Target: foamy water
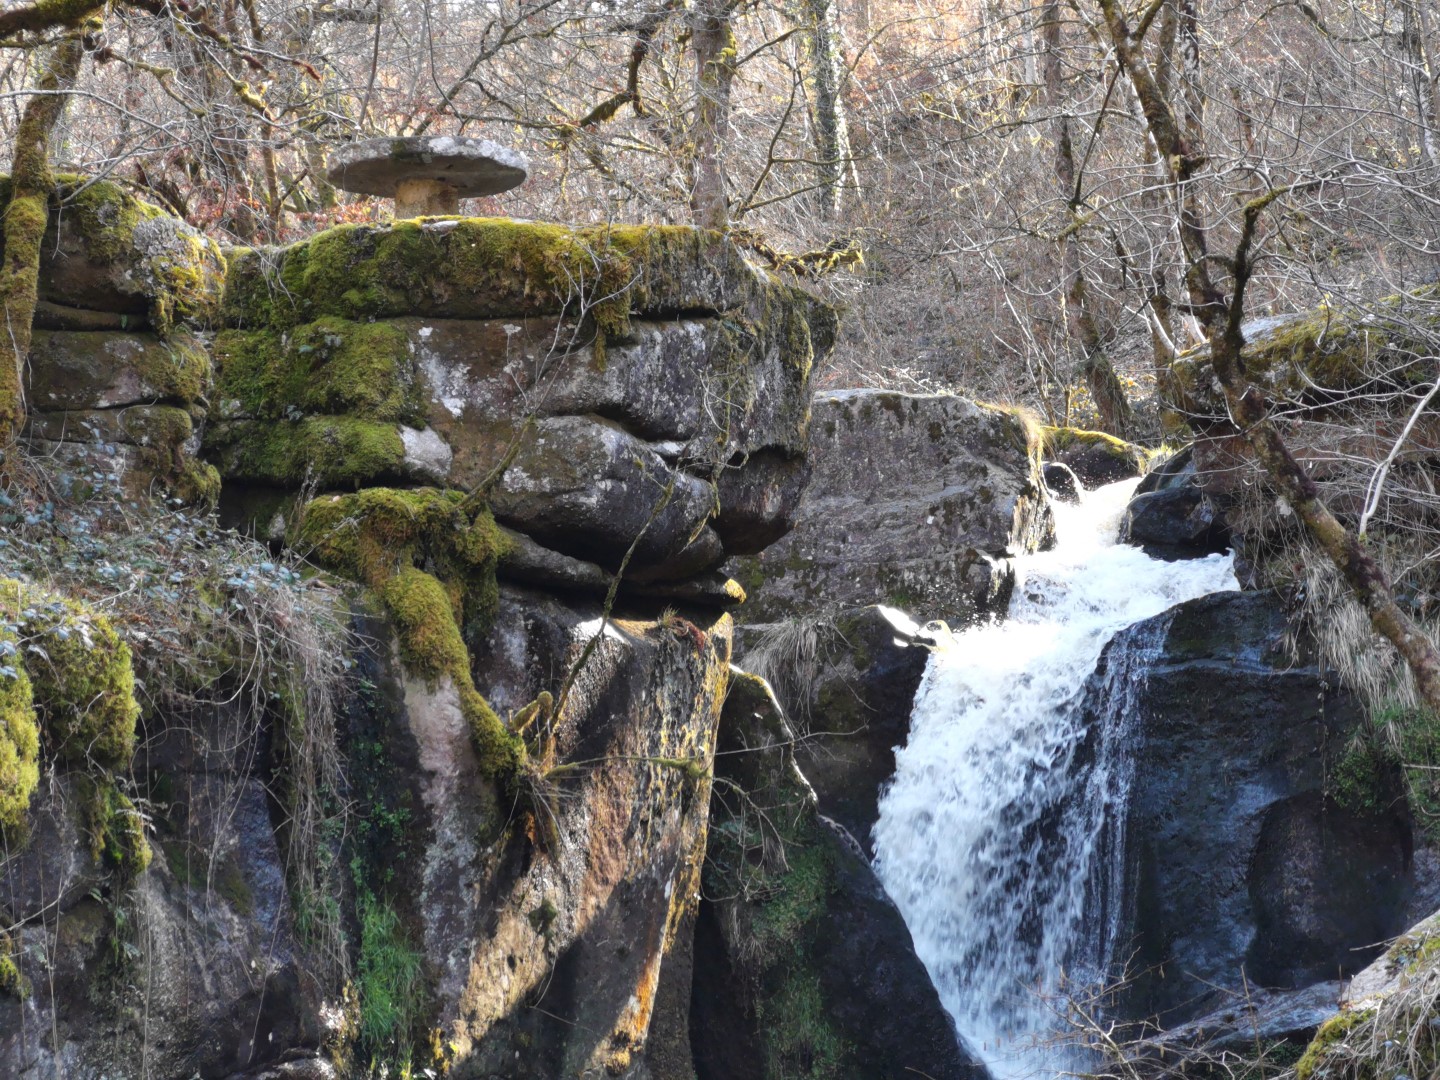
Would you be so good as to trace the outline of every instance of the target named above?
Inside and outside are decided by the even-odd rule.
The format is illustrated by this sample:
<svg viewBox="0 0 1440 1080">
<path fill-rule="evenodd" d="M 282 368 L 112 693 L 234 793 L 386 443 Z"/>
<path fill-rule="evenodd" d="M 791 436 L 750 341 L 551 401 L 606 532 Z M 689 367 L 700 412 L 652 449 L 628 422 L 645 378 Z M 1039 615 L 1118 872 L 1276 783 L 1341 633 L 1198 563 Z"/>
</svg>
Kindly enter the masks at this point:
<svg viewBox="0 0 1440 1080">
<path fill-rule="evenodd" d="M 1132 757 L 1126 752 L 1125 685 L 1144 678 L 1146 655 L 1112 656 L 1106 700 L 1113 704 L 1086 739 L 1082 692 L 1106 643 L 1120 630 L 1196 596 L 1237 588 L 1229 555 L 1166 564 L 1114 540 L 1135 480 L 1086 493 L 1080 506 L 1056 506 L 1058 541 L 1053 551 L 1024 558 L 1007 621 L 940 637 L 915 702 L 908 742 L 898 753 L 895 778 L 882 797 L 875 832 L 877 871 L 913 933 L 916 949 L 969 1046 L 1000 1080 L 1061 1075 L 1085 1063 L 1056 1036 L 1064 1030 L 1062 988 L 1103 982 L 1118 916 L 1119 857 Z M 1145 653 L 1159 642 L 1137 641 L 1131 652 Z"/>
</svg>

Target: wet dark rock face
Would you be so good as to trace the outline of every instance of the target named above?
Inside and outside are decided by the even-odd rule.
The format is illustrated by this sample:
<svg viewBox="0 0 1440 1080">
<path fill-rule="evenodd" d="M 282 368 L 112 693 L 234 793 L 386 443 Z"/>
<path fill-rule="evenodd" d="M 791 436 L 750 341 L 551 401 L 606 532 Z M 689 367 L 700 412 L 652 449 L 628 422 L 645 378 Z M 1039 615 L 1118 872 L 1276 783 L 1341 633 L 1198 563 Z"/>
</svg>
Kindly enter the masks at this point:
<svg viewBox="0 0 1440 1080">
<path fill-rule="evenodd" d="M 1125 835 L 1127 926 L 1118 955 L 1131 957 L 1139 977 L 1124 997 L 1125 1012 L 1177 1024 L 1201 1014 L 1225 991 L 1253 985 L 1287 991 L 1354 973 L 1378 953 L 1379 943 L 1403 929 L 1413 884 L 1410 824 L 1399 809 L 1370 814 L 1347 809 L 1330 796 L 1326 780 L 1361 718 L 1359 705 L 1302 656 L 1294 660 L 1284 645 L 1287 616 L 1272 593 L 1219 593 L 1188 602 L 1116 636 L 1101 663 L 1154 622 L 1164 627 L 1164 646 L 1147 672 L 1132 721 L 1136 767 Z M 1403 807 L 1398 791 L 1376 805 Z"/>
</svg>

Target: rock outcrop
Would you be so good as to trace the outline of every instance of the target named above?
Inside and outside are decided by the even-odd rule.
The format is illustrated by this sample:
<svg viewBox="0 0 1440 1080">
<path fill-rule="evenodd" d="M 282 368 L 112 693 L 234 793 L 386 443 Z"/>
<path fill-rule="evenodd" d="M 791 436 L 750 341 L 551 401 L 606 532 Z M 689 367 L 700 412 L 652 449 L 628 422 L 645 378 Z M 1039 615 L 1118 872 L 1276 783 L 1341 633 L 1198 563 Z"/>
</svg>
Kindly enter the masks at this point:
<svg viewBox="0 0 1440 1080">
<path fill-rule="evenodd" d="M 633 546 L 630 581 L 681 581 L 717 567 L 727 556 L 755 553 L 787 530 L 805 476 L 811 367 L 835 335 L 832 309 L 754 269 L 730 243 L 685 228 L 573 228 L 466 218 L 336 229 L 281 250 L 237 256 L 225 299 L 226 330 L 217 338 L 217 415 L 204 440 L 237 500 L 247 488 L 344 490 L 374 484 L 430 484 L 469 490 L 485 485 L 497 519 L 551 552 L 610 571 Z"/>
<path fill-rule="evenodd" d="M 384 748 L 369 768 L 376 789 L 412 792 L 400 842 L 411 864 L 408 883 L 389 892 L 433 978 L 422 1028 L 438 1032 L 455 1077 L 645 1076 L 645 1048 L 661 986 L 672 956 L 686 953 L 705 847 L 715 732 L 728 678 L 729 617 L 695 611 L 652 619 L 621 618 L 602 626 L 599 605 L 506 588 L 492 626 L 472 650 L 488 699 L 503 716 L 515 717 L 545 692 L 557 703 L 554 716 L 538 718 L 543 754 L 518 789 L 508 792 L 485 780 L 453 687 L 442 681 L 434 686 L 394 670 L 381 684 L 392 715 L 374 729 Z M 583 668 L 576 661 L 599 633 Z"/>
<path fill-rule="evenodd" d="M 697 931 L 691 1035 L 699 1080 L 859 1077 L 894 1080 L 917 1073 L 941 1080 L 984 1080 L 989 1073 L 967 1057 L 914 948 L 902 918 L 884 892 L 853 836 L 818 812 L 814 795 L 797 768 L 791 750 L 795 738 L 766 683 L 737 671 L 722 719 L 710 845 Z"/>
<path fill-rule="evenodd" d="M 1147 658 L 1143 683 L 1133 688 L 1135 773 L 1125 830 L 1127 912 L 1118 955 L 1131 957 L 1137 977 L 1124 996 L 1125 1012 L 1177 1024 L 1203 1013 L 1223 992 L 1243 990 L 1242 978 L 1260 989 L 1297 989 L 1355 971 L 1375 955 L 1381 942 L 1402 928 L 1411 882 L 1411 834 L 1399 790 L 1376 792 L 1373 800 L 1340 799 L 1333 787 L 1334 770 L 1362 716 L 1354 700 L 1330 682 L 1325 672 L 1288 652 L 1286 612 L 1271 593 L 1218 593 L 1189 602 L 1118 634 L 1101 659 L 1097 682 L 1124 651 L 1141 648 Z"/>
<path fill-rule="evenodd" d="M 22 1077 L 308 1080 L 429 1069 L 464 1078 L 572 1076 L 688 1080 L 750 1052 L 759 1076 L 886 1076 L 910 1064 L 937 1078 L 974 1076 L 901 921 L 845 830 L 826 821 L 794 763 L 780 714 L 753 710 L 755 680 L 732 671 L 730 615 L 744 594 L 715 570 L 726 558 L 756 554 L 788 530 L 808 476 L 810 369 L 834 336 L 832 310 L 753 267 L 721 239 L 685 229 L 572 229 L 479 219 L 337 229 L 282 250 L 235 253 L 212 342 L 223 262 L 201 241 L 175 272 L 180 226 L 110 191 L 119 239 L 63 217 L 31 359 L 31 445 L 73 443 L 85 455 L 127 456 L 124 489 L 100 483 L 96 503 L 54 507 L 54 529 L 83 559 L 42 541 L 0 551 L 6 569 L 126 590 L 124 627 L 94 619 L 72 633 L 70 600 L 14 601 L 0 615 L 0 827 L 6 830 L 0 945 L 0 1073 Z M 154 521 L 102 510 L 158 480 L 172 496 L 211 498 L 216 474 L 193 456 L 200 439 L 224 477 L 224 509 L 263 539 L 309 557 L 315 578 L 189 515 Z M 769 804 L 782 851 L 761 838 L 764 895 L 721 897 L 737 850 L 752 851 L 754 820 L 711 795 L 716 784 L 749 807 Z M 63 657 L 83 644 L 85 657 L 115 655 L 114 679 L 65 696 L 12 657 Z M 1045 526 L 1039 494 L 1001 469 L 1015 496 L 971 493 L 1034 541 Z M 1020 422 L 964 403 L 958 410 L 998 438 L 1019 437 L 1011 457 L 1034 473 Z M 758 751 L 714 771 L 719 736 Z M 203 493 L 178 485 L 195 468 L 211 482 Z M 83 455 L 61 472 L 99 481 Z M 708 1020 L 735 1005 L 734 1027 Z M 129 728 L 100 725 L 119 708 Z"/>
<path fill-rule="evenodd" d="M 1040 471 L 1039 431 L 1022 415 L 948 395 L 915 395 L 875 389 L 818 393 L 813 404 L 810 486 L 795 516 L 795 529 L 761 554 L 732 563 L 732 572 L 751 596 L 746 622 L 757 622 L 884 602 L 922 618 L 942 618 L 958 624 L 991 612 L 1003 611 L 1014 583 L 1012 555 L 1045 547 L 1053 540 L 1053 522 Z"/>
<path fill-rule="evenodd" d="M 210 358 L 206 345 L 194 332 L 209 327 L 218 315 L 226 264 L 216 244 L 179 220 L 135 198 L 111 182 L 64 178 L 58 187 L 42 252 L 34 335 L 24 384 L 30 415 L 24 434 L 32 452 L 59 459 L 82 484 L 93 484 L 97 477 L 116 478 L 133 495 L 155 490 L 191 503 L 213 503 L 220 486 L 214 469 L 196 460 L 210 383 Z M 8 200 L 8 179 L 0 182 L 0 198 Z"/>
<path fill-rule="evenodd" d="M 908 737 L 912 706 L 930 655 L 925 648 L 906 644 L 906 617 L 892 610 L 873 606 L 843 611 L 832 618 L 812 618 L 741 629 L 736 650 L 747 664 L 770 679 L 788 720 L 800 736 L 794 750 L 796 762 L 817 796 L 820 811 L 854 837 L 868 857 L 874 855 L 871 831 L 877 818 L 879 792 L 895 773 L 895 751 Z"/>
</svg>

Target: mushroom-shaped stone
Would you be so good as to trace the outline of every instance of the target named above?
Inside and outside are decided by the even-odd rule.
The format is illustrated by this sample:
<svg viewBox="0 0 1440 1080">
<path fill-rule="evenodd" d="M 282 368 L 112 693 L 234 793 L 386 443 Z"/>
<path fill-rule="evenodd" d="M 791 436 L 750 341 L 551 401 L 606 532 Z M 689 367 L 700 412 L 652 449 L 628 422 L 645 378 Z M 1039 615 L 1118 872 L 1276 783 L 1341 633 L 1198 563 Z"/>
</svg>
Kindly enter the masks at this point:
<svg viewBox="0 0 1440 1080">
<path fill-rule="evenodd" d="M 528 179 L 528 161 L 517 152 L 486 139 L 450 136 L 424 136 L 373 139 L 345 145 L 333 152 L 327 174 L 330 182 L 345 191 L 394 198 L 396 219 L 430 215 L 452 215 L 458 213 L 460 199 L 493 194 L 514 188 Z"/>
</svg>

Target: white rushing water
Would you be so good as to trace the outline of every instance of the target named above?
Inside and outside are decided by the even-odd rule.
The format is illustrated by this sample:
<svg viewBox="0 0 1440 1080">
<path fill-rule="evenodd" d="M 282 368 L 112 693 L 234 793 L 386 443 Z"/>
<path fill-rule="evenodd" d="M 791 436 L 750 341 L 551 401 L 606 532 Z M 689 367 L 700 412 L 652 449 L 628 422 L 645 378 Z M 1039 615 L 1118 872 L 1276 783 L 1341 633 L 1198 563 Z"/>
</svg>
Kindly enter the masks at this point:
<svg viewBox="0 0 1440 1080">
<path fill-rule="evenodd" d="M 1116 924 L 1123 814 L 1132 758 L 1125 749 L 1124 700 L 1144 671 L 1144 652 L 1159 642 L 1134 642 L 1129 655 L 1111 655 L 1104 713 L 1087 733 L 1081 694 L 1106 643 L 1120 630 L 1197 595 L 1237 588 L 1229 555 L 1167 564 L 1114 541 L 1134 480 L 1087 493 L 1079 506 L 1056 505 L 1058 543 L 1054 550 L 1020 559 L 1020 578 L 1006 621 L 940 637 L 915 702 L 908 742 L 898 753 L 895 779 L 882 796 L 875 832 L 876 869 L 912 931 L 917 951 L 967 1042 L 999 1080 L 1054 1077 L 1084 1063 L 1057 1039 L 1062 991 L 1102 982 Z"/>
</svg>

